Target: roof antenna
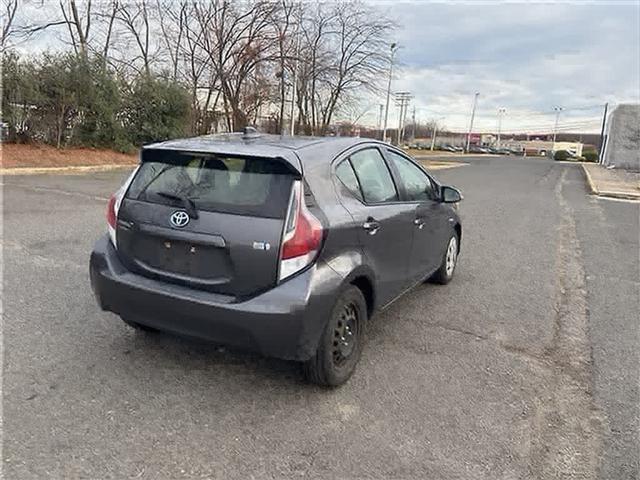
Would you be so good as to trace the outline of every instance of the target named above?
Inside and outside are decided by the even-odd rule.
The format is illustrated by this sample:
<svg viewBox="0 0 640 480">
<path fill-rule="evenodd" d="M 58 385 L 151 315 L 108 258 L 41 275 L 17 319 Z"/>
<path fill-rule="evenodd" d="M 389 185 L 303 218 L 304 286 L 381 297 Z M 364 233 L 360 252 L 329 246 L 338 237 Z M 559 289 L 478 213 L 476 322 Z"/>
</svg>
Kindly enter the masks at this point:
<svg viewBox="0 0 640 480">
<path fill-rule="evenodd" d="M 243 132 L 243 138 L 254 138 L 258 136 L 260 136 L 256 128 L 252 126 L 245 126 L 243 129 L 242 134 Z"/>
</svg>

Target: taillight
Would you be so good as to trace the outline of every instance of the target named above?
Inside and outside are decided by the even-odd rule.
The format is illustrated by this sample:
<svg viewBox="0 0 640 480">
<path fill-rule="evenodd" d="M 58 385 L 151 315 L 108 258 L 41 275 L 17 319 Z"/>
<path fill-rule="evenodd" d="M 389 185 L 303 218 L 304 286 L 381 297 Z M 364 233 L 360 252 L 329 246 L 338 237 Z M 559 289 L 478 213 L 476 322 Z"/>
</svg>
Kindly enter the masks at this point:
<svg viewBox="0 0 640 480">
<path fill-rule="evenodd" d="M 108 226 L 115 229 L 116 225 L 117 217 L 115 209 L 116 199 L 116 194 L 112 194 L 108 202 L 106 215 L 107 221 Z"/>
<path fill-rule="evenodd" d="M 131 174 L 125 182 L 110 198 L 107 205 L 106 220 L 107 218 L 107 228 L 109 236 L 114 247 L 117 247 L 116 236 L 117 216 L 124 196 L 128 188 L 136 174 L 139 167 L 137 167 Z"/>
<path fill-rule="evenodd" d="M 314 261 L 321 247 L 323 235 L 323 229 L 320 222 L 307 208 L 304 201 L 303 187 L 301 181 L 296 181 L 293 186 L 291 200 L 289 204 L 280 256 L 279 280 L 283 280 L 304 268 Z"/>
<path fill-rule="evenodd" d="M 106 216 L 107 222 L 107 228 L 109 236 L 114 247 L 117 247 L 116 236 L 117 211 L 119 206 L 118 191 L 111 196 L 108 203 L 107 208 Z"/>
</svg>

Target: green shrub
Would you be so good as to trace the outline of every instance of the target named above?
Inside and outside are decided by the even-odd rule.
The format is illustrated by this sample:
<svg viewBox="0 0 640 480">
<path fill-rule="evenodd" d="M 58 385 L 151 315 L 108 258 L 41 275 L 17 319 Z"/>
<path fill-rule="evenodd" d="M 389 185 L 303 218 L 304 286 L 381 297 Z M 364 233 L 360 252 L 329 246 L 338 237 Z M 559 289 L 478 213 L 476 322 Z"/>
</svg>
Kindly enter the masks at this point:
<svg viewBox="0 0 640 480">
<path fill-rule="evenodd" d="M 189 124 L 191 104 L 188 92 L 177 83 L 157 77 L 141 74 L 130 84 L 109 68 L 100 56 L 87 56 L 68 53 L 45 53 L 37 57 L 22 57 L 12 52 L 4 52 L 2 59 L 3 84 L 2 95 L 2 120 L 8 123 L 7 140 L 11 142 L 42 142 L 61 147 L 71 145 L 98 148 L 109 148 L 124 152 L 128 152 L 145 143 L 183 136 Z"/>
<path fill-rule="evenodd" d="M 555 152 L 554 156 L 554 160 L 558 161 L 562 161 L 566 160 L 571 159 L 571 156 L 567 151 L 563 150 L 559 150 Z"/>
<path fill-rule="evenodd" d="M 597 162 L 599 157 L 597 151 L 593 150 L 589 150 L 591 151 L 587 151 L 583 152 L 584 161 L 589 162 Z"/>
<path fill-rule="evenodd" d="M 190 101 L 188 93 L 185 89 L 176 83 L 159 78 L 140 76 L 125 97 L 122 115 L 124 125 L 129 139 L 132 144 L 137 145 L 179 137 L 184 135 L 188 123 L 190 111 Z"/>
</svg>

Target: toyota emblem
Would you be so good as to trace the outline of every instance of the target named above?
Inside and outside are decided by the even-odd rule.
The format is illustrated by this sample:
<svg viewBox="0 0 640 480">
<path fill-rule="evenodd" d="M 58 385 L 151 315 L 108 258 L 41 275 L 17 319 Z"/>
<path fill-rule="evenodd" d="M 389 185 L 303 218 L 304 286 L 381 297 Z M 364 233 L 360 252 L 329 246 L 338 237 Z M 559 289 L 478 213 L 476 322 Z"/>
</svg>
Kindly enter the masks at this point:
<svg viewBox="0 0 640 480">
<path fill-rule="evenodd" d="M 181 228 L 187 225 L 190 221 L 190 217 L 186 211 L 179 210 L 174 212 L 171 216 L 170 219 L 171 224 L 176 227 Z"/>
</svg>

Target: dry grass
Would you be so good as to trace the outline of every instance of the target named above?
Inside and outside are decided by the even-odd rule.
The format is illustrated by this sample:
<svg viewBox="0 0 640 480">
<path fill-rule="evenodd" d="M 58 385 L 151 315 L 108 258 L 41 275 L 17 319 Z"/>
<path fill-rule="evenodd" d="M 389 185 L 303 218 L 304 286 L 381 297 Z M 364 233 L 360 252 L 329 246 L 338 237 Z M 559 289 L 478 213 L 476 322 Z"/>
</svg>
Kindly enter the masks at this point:
<svg viewBox="0 0 640 480">
<path fill-rule="evenodd" d="M 103 165 L 135 165 L 138 161 L 138 154 L 125 154 L 112 151 L 84 148 L 72 148 L 60 149 L 47 145 L 3 144 L 0 159 L 0 167 L 5 168 L 38 167 L 96 166 Z"/>
</svg>

